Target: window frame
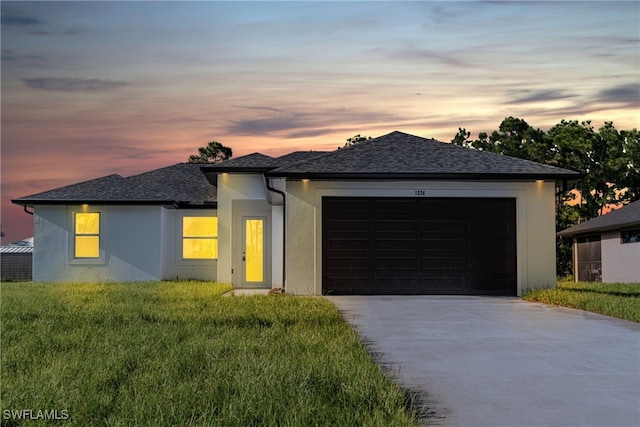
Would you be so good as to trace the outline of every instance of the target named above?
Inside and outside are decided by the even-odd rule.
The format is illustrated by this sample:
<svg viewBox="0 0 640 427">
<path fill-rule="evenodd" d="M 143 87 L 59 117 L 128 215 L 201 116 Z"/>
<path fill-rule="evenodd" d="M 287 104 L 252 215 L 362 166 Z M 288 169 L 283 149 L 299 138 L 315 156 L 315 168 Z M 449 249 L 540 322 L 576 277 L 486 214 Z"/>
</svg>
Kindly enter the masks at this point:
<svg viewBox="0 0 640 427">
<path fill-rule="evenodd" d="M 185 212 L 185 213 L 180 214 L 177 223 L 177 259 L 179 265 L 188 265 L 209 264 L 218 260 L 219 256 L 219 236 L 218 229 L 219 219 L 217 215 L 189 213 Z M 185 218 L 215 218 L 216 224 L 215 236 L 184 236 L 184 224 Z M 213 258 L 186 258 L 184 255 L 184 244 L 185 240 L 211 240 L 215 241 L 216 249 L 216 256 Z"/>
<path fill-rule="evenodd" d="M 104 223 L 105 209 L 84 205 L 81 207 L 75 207 L 70 210 L 69 220 L 68 245 L 68 263 L 80 265 L 105 265 L 104 236 Z M 98 236 L 98 247 L 99 253 L 97 257 L 76 257 L 76 238 L 79 236 Z M 99 214 L 98 221 L 99 226 L 97 234 L 80 234 L 76 233 L 76 222 L 77 214 L 88 214 L 86 213 Z"/>
</svg>

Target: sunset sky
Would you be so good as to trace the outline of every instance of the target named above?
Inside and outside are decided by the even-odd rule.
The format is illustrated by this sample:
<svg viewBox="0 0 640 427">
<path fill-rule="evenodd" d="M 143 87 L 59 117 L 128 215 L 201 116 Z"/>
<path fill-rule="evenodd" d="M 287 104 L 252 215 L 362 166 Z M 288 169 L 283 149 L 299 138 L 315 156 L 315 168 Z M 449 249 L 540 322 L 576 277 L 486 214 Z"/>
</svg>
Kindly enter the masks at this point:
<svg viewBox="0 0 640 427">
<path fill-rule="evenodd" d="M 1 149 L 2 207 L 3 244 L 32 236 L 32 218 L 10 199 L 114 173 L 127 176 L 181 162 L 213 139 L 231 147 L 235 157 L 257 151 L 276 156 L 295 150 L 335 149 L 356 133 L 375 137 L 396 130 L 449 142 L 461 126 L 473 133 L 494 130 L 506 116 L 516 116 L 545 131 L 562 119 L 592 120 L 596 128 L 611 120 L 619 130 L 640 127 L 640 2 L 457 2 L 18 2 L 2 1 Z"/>
</svg>

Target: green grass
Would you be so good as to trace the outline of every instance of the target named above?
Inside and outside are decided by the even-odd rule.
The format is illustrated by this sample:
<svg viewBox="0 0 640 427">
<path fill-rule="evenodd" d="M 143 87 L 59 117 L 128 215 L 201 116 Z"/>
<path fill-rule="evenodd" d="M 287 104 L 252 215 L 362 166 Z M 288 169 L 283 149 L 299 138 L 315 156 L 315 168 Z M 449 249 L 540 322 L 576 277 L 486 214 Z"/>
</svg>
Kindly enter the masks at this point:
<svg viewBox="0 0 640 427">
<path fill-rule="evenodd" d="M 343 321 L 335 307 L 325 299 L 287 296 L 221 297 L 231 286 L 198 282 L 161 282 L 125 284 L 65 284 L 1 283 L 1 418 L 6 410 L 66 410 L 70 417 L 64 425 L 123 425 L 326 426 L 392 426 L 416 425 L 416 411 L 409 408 L 406 393 L 391 381 L 369 355 L 353 329 Z M 3 420 L 2 425 L 20 424 L 15 420 Z"/>
<path fill-rule="evenodd" d="M 640 284 L 609 284 L 580 282 L 576 283 L 567 281 L 558 283 L 558 289 L 532 290 L 523 297 L 525 300 L 580 309 L 619 318 L 636 322 L 640 322 Z"/>
</svg>

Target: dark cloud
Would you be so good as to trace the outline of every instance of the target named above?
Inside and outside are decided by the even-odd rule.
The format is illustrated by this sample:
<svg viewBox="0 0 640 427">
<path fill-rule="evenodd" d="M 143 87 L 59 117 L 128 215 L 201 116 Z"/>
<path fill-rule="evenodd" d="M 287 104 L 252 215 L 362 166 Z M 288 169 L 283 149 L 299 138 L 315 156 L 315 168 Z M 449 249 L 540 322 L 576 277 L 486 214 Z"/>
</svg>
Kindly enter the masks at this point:
<svg viewBox="0 0 640 427">
<path fill-rule="evenodd" d="M 46 62 L 46 58 L 40 55 L 20 54 L 13 50 L 9 49 L 1 49 L 1 60 L 4 65 L 13 64 L 31 66 L 43 66 Z"/>
<path fill-rule="evenodd" d="M 332 128 L 313 128 L 311 129 L 306 129 L 298 131 L 292 132 L 286 135 L 287 138 L 297 139 L 300 138 L 309 138 L 329 134 L 335 133 L 337 130 L 342 131 L 349 131 L 353 129 L 347 130 L 343 128 L 336 129 Z"/>
<path fill-rule="evenodd" d="M 640 84 L 636 83 L 631 83 L 629 84 L 624 84 L 600 91 L 596 96 L 596 100 L 599 102 L 608 103 L 613 103 L 624 104 L 636 108 L 640 107 Z"/>
<path fill-rule="evenodd" d="M 57 31 L 57 32 L 52 31 L 38 30 L 34 31 L 30 31 L 29 34 L 33 35 L 54 36 L 60 36 L 77 35 L 85 33 L 87 31 L 75 29 L 70 29 L 72 30 Z"/>
<path fill-rule="evenodd" d="M 65 78 L 32 78 L 28 79 L 23 79 L 24 84 L 30 88 L 51 91 L 80 92 L 104 92 L 113 90 L 128 85 L 128 82 L 101 79 Z"/>
<path fill-rule="evenodd" d="M 2 26 L 34 26 L 44 24 L 41 20 L 31 16 L 27 16 L 2 8 L 0 20 Z"/>
<path fill-rule="evenodd" d="M 346 108 L 334 109 L 320 109 L 322 110 L 288 112 L 279 108 L 261 106 L 259 107 L 241 107 L 247 109 L 267 112 L 266 116 L 233 121 L 226 129 L 229 133 L 237 135 L 261 135 L 284 132 L 284 137 L 293 138 L 310 137 L 335 132 L 335 123 L 341 123 L 341 128 L 350 131 L 356 128 L 348 125 L 352 123 L 359 125 L 363 123 L 396 123 L 403 119 L 391 113 L 374 111 L 365 111 L 358 109 L 351 110 Z"/>
<path fill-rule="evenodd" d="M 244 135 L 249 135 L 270 133 L 304 127 L 306 122 L 300 117 L 296 115 L 287 115 L 282 117 L 274 117 L 255 119 L 250 119 L 235 121 L 228 127 L 228 131 L 232 133 Z"/>
<path fill-rule="evenodd" d="M 268 111 L 272 112 L 281 113 L 285 112 L 285 110 L 273 107 L 263 106 L 252 106 L 236 105 L 233 107 L 240 108 L 253 110 L 264 111 Z"/>
<path fill-rule="evenodd" d="M 566 93 L 562 91 L 554 90 L 546 90 L 532 91 L 526 90 L 524 91 L 518 91 L 513 94 L 511 99 L 506 103 L 513 104 L 530 103 L 537 102 L 541 102 L 559 100 L 576 97 L 576 95 Z"/>
</svg>

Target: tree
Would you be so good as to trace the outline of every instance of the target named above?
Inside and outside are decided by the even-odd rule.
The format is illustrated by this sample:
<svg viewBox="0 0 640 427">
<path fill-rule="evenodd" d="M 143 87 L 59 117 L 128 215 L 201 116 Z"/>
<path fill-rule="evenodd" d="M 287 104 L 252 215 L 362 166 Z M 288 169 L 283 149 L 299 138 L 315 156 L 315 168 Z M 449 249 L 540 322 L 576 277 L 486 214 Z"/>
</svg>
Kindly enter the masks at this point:
<svg viewBox="0 0 640 427">
<path fill-rule="evenodd" d="M 188 163 L 217 163 L 228 159 L 232 157 L 232 149 L 223 145 L 216 141 L 210 141 L 206 147 L 201 147 L 198 149 L 199 153 L 198 155 L 191 155 L 188 160 Z"/>
<path fill-rule="evenodd" d="M 525 121 L 521 119 L 513 117 L 507 117 L 501 123 L 498 130 L 494 130 L 490 135 L 484 132 L 479 133 L 478 138 L 474 140 L 470 140 L 470 132 L 463 128 L 459 128 L 457 133 L 454 137 L 451 142 L 457 145 L 473 148 L 483 151 L 488 151 L 545 163 L 550 158 L 551 148 L 549 141 L 546 139 L 543 131 L 539 129 L 535 129 Z"/>
<path fill-rule="evenodd" d="M 626 192 L 623 197 L 630 202 L 640 200 L 640 132 L 636 129 L 629 131 L 621 131 L 620 135 L 623 142 L 623 150 L 626 162 L 626 166 L 623 171 L 619 186 L 626 188 Z"/>
<path fill-rule="evenodd" d="M 370 136 L 362 136 L 359 134 L 357 134 L 352 137 L 348 138 L 347 137 L 344 147 L 347 147 L 358 144 L 364 141 L 372 139 L 372 137 Z"/>
</svg>

